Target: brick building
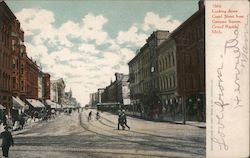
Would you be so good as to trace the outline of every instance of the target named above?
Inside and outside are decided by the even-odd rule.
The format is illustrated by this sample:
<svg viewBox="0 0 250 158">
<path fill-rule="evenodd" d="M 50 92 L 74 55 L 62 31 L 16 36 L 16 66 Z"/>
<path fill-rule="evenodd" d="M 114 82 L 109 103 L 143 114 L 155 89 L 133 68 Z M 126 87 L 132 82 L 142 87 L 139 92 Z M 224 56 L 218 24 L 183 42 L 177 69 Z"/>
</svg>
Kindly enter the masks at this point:
<svg viewBox="0 0 250 158">
<path fill-rule="evenodd" d="M 12 107 L 12 96 L 18 97 L 23 100 L 27 99 L 38 99 L 38 73 L 39 71 L 36 62 L 32 61 L 27 55 L 26 48 L 24 44 L 24 33 L 20 26 L 20 23 L 4 1 L 1 1 L 0 4 L 0 104 L 4 105 L 9 112 Z"/>
<path fill-rule="evenodd" d="M 39 69 L 36 63 L 31 59 L 27 57 L 26 60 L 27 58 L 25 65 L 25 72 L 26 70 L 24 77 L 24 81 L 26 89 L 26 94 L 25 98 L 32 99 L 38 99 L 38 79 Z"/>
<path fill-rule="evenodd" d="M 158 101 L 156 95 L 159 89 L 158 72 L 158 55 L 156 49 L 157 48 L 167 39 L 169 35 L 169 31 L 158 30 L 158 31 L 153 32 L 149 38 L 147 40 L 144 46 L 139 50 L 138 51 L 136 56 L 128 63 L 129 67 L 130 94 L 131 103 L 134 107 L 133 109 L 137 111 L 148 113 L 152 110 L 154 102 Z"/>
<path fill-rule="evenodd" d="M 205 28 L 205 9 L 203 1 L 199 1 L 199 10 L 196 12 L 171 33 L 167 31 L 159 31 L 153 32 L 147 40 L 146 44 L 140 49 L 135 57 L 128 63 L 129 67 L 131 99 L 134 106 L 134 110 L 141 112 L 143 116 L 147 117 L 176 120 L 192 120 L 205 121 L 205 38 L 204 32 Z"/>
<path fill-rule="evenodd" d="M 122 105 L 128 105 L 130 104 L 130 100 L 129 95 L 130 97 L 129 82 L 129 76 L 122 73 L 115 73 L 116 78 L 114 82 L 111 81 L 110 85 L 108 86 L 104 89 L 102 89 L 101 98 L 101 102 L 104 103 L 118 103 Z"/>
<path fill-rule="evenodd" d="M 39 71 L 38 78 L 38 99 L 39 99 L 44 102 L 46 101 L 44 100 L 50 99 L 50 75 L 48 73 L 44 73 L 41 71 Z"/>
<path fill-rule="evenodd" d="M 4 1 L 1 1 L 0 4 L 0 104 L 1 104 L 6 107 L 6 109 L 9 113 L 12 106 L 12 87 L 11 83 L 12 71 L 11 65 L 12 60 L 11 43 L 11 39 L 10 35 L 12 30 L 11 30 L 13 23 L 16 18 Z"/>
<path fill-rule="evenodd" d="M 194 120 L 192 119 L 203 121 L 205 120 L 205 9 L 204 2 L 201 0 L 199 2 L 199 10 L 196 12 L 174 31 L 171 36 L 175 40 L 176 44 L 177 73 L 177 95 L 181 97 L 187 120 Z"/>
<path fill-rule="evenodd" d="M 13 22 L 13 24 L 11 30 L 11 42 L 12 60 L 12 80 L 11 78 L 12 86 L 12 92 L 13 96 L 20 96 L 20 50 L 23 46 L 24 38 L 24 33 L 20 27 L 20 24 L 18 20 L 16 18 Z"/>
<path fill-rule="evenodd" d="M 43 76 L 43 84 L 44 94 L 43 95 L 44 99 L 50 99 L 50 74 L 46 73 L 44 73 Z"/>
</svg>

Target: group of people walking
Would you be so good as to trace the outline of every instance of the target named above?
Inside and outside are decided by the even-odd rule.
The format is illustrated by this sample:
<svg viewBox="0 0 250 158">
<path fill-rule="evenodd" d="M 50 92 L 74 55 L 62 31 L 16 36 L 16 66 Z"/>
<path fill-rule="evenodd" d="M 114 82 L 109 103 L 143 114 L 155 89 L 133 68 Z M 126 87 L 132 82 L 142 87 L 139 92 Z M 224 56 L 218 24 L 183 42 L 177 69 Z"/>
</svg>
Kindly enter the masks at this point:
<svg viewBox="0 0 250 158">
<path fill-rule="evenodd" d="M 130 130 L 130 128 L 127 123 L 127 119 L 126 115 L 124 111 L 120 111 L 122 112 L 119 112 L 118 117 L 118 130 L 120 130 L 120 125 L 124 131 L 126 127 Z M 92 112 L 91 110 L 88 114 L 88 118 L 87 118 L 89 122 L 91 120 L 92 116 Z M 98 111 L 96 113 L 96 120 L 100 119 L 100 115 Z"/>
<path fill-rule="evenodd" d="M 120 125 L 124 131 L 125 129 L 125 125 L 130 131 L 130 128 L 127 124 L 127 119 L 126 115 L 124 111 L 123 111 L 119 113 L 118 116 L 118 131 L 120 129 Z"/>
</svg>

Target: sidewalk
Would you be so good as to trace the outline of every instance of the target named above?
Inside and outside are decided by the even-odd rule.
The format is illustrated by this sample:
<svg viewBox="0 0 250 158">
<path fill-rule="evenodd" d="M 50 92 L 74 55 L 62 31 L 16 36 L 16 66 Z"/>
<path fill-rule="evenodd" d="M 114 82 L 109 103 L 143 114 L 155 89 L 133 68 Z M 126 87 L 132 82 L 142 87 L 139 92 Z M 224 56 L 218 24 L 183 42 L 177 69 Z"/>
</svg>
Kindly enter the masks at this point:
<svg viewBox="0 0 250 158">
<path fill-rule="evenodd" d="M 128 113 L 127 115 L 131 117 L 137 118 L 145 120 L 153 121 L 158 122 L 166 122 L 178 124 L 183 124 L 183 121 L 170 121 L 162 119 L 163 120 L 151 120 L 146 118 L 140 117 L 142 116 L 133 115 Z M 186 121 L 186 125 L 194 126 L 200 128 L 204 128 L 205 130 L 206 126 L 206 122 L 191 121 Z"/>
<path fill-rule="evenodd" d="M 206 122 L 202 122 L 192 121 L 186 121 L 186 125 L 195 126 L 201 128 L 206 128 Z M 174 121 L 174 123 L 179 124 L 183 124 L 183 121 Z"/>
</svg>

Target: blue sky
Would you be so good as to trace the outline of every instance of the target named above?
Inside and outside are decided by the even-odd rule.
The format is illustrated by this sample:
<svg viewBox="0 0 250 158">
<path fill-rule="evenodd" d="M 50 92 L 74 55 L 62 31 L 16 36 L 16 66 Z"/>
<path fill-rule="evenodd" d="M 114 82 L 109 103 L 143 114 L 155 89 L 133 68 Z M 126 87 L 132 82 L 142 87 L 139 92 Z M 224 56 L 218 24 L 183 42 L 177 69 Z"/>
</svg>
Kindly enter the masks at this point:
<svg viewBox="0 0 250 158">
<path fill-rule="evenodd" d="M 172 31 L 195 12 L 198 10 L 198 0 L 189 0 L 169 1 L 157 0 L 153 1 L 149 0 L 126 1 L 116 0 L 81 0 L 73 0 L 69 1 L 63 0 L 42 1 L 38 0 L 13 0 L 6 2 L 10 8 L 21 22 L 21 26 L 25 32 L 25 43 L 27 48 L 28 56 L 35 60 L 41 65 L 44 72 L 48 72 L 52 75 L 52 79 L 63 78 L 66 83 L 66 90 L 72 89 L 74 95 L 83 105 L 89 102 L 89 93 L 94 92 L 99 88 L 107 86 L 114 77 L 114 72 L 128 73 L 128 68 L 127 64 L 135 55 L 135 51 L 144 45 L 147 37 L 154 31 L 158 29 Z"/>
</svg>

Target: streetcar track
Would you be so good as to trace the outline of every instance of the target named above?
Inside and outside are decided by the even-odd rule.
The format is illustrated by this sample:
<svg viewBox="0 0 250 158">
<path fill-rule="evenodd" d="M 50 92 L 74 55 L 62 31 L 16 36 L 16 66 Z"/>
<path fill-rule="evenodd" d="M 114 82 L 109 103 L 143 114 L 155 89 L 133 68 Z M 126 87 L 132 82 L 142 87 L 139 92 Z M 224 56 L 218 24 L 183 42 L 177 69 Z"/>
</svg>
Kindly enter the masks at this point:
<svg viewBox="0 0 250 158">
<path fill-rule="evenodd" d="M 189 151 L 181 149 L 174 148 L 166 145 L 162 145 L 150 144 L 148 143 L 152 143 L 152 139 L 148 142 L 140 142 L 132 140 L 127 140 L 129 139 L 119 137 L 119 135 L 117 136 L 112 136 L 105 134 L 99 133 L 92 129 L 90 129 L 91 127 L 96 128 L 92 123 L 94 122 L 90 121 L 89 124 L 89 125 L 83 122 L 83 116 L 86 116 L 87 119 L 86 113 L 79 113 L 78 116 L 78 121 L 77 121 L 84 130 L 85 131 L 83 132 L 88 131 L 97 135 L 96 136 L 103 138 L 105 140 L 110 142 L 111 141 L 128 142 L 144 146 L 152 147 L 157 148 L 155 149 L 150 149 L 158 151 L 162 153 L 169 152 L 177 152 L 187 154 L 189 153 L 194 155 L 201 156 L 202 154 Z M 31 143 L 18 143 L 19 147 L 21 145 L 33 144 Z M 54 142 L 51 144 L 58 145 L 61 143 Z M 34 142 L 33 145 L 37 145 L 37 146 L 41 145 Z M 124 134 L 123 133 L 119 133 L 117 134 L 121 134 L 124 136 Z M 131 136 L 129 137 L 133 138 L 133 136 Z M 128 136 L 125 135 L 127 138 Z M 158 150 L 156 150 L 156 149 L 160 149 Z M 114 135 L 113 131 L 112 132 Z M 147 140 L 149 139 L 144 139 Z M 124 153 L 119 153 L 122 154 Z M 140 155 L 143 156 L 145 155 Z M 110 132 L 109 130 L 108 132 Z M 116 134 L 118 133 L 114 133 Z M 103 151 L 102 153 L 104 153 Z M 110 153 L 112 153 L 111 151 Z M 157 156 L 159 156 L 158 154 Z"/>
<path fill-rule="evenodd" d="M 90 132 L 94 133 L 98 135 L 100 135 L 106 139 L 107 139 L 107 137 L 111 138 L 112 139 L 116 139 L 129 142 L 134 143 L 141 145 L 152 147 L 155 147 L 159 149 L 174 151 L 176 152 L 176 151 L 184 153 L 187 153 L 188 152 L 195 155 L 201 155 L 201 153 L 191 152 L 193 151 L 188 151 L 180 149 L 175 149 L 163 146 L 155 145 L 141 142 L 129 140 L 123 138 L 111 136 L 104 134 L 99 133 L 92 130 L 87 127 L 84 126 L 82 122 L 83 121 L 79 121 L 81 122 L 81 126 Z M 81 119 L 81 114 L 79 114 L 79 119 Z M 83 114 L 87 117 L 85 113 Z M 95 129 L 96 127 L 92 125 Z M 108 140 L 110 140 L 109 138 Z"/>
<path fill-rule="evenodd" d="M 157 137 L 161 138 L 170 139 L 177 140 L 177 139 L 181 141 L 191 141 L 192 143 L 192 140 L 183 139 L 174 137 L 170 137 L 158 135 L 153 134 L 149 133 L 147 133 L 135 130 L 130 130 L 127 132 L 131 132 L 139 134 L 146 135 L 150 137 L 154 136 L 152 137 Z M 104 122 L 100 120 L 100 123 L 104 125 L 112 128 L 117 128 L 115 127 L 114 127 L 105 123 Z M 102 117 L 104 121 L 105 119 L 106 121 L 111 123 L 114 124 L 115 124 L 114 122 L 104 117 Z"/>
<path fill-rule="evenodd" d="M 147 140 L 152 141 L 156 143 L 166 143 L 165 141 L 161 141 L 157 140 L 157 141 L 154 139 L 148 134 L 146 134 L 141 132 L 131 131 L 133 130 L 129 131 L 130 132 L 139 134 L 147 137 Z M 163 137 L 166 139 L 168 139 L 175 140 L 171 142 L 171 144 L 175 144 L 178 145 L 178 143 L 174 142 L 177 138 L 167 137 Z M 106 125 L 104 122 L 103 124 L 101 120 L 98 120 L 98 122 L 108 127 L 114 128 L 113 127 L 113 126 Z M 129 135 L 125 135 L 125 133 L 119 133 L 124 136 L 133 138 L 134 136 Z M 195 145 L 197 146 L 185 145 L 187 147 L 192 147 L 199 148 L 199 146 Z M 189 141 L 189 143 L 195 144 L 197 144 L 191 141 Z M 91 123 L 89 124 L 95 127 L 96 129 L 97 127 L 95 126 Z M 105 131 L 110 132 L 109 130 L 105 130 Z M 114 134 L 116 134 L 115 132 Z M 187 139 L 186 141 L 188 141 Z"/>
</svg>

